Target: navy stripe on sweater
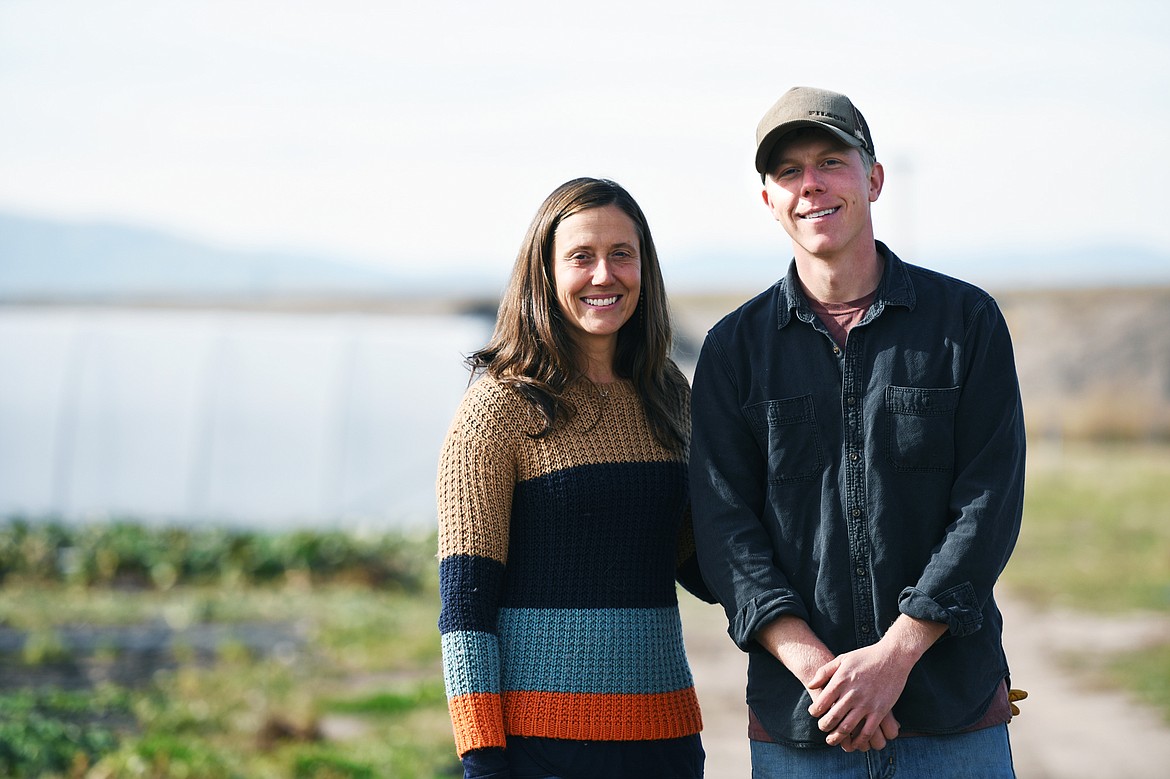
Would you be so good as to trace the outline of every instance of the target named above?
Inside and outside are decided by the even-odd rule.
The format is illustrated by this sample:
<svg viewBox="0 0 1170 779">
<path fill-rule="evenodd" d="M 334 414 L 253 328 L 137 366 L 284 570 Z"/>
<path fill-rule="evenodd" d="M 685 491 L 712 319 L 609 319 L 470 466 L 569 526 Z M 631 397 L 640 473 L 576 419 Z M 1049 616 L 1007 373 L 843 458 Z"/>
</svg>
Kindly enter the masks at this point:
<svg viewBox="0 0 1170 779">
<path fill-rule="evenodd" d="M 525 562 L 507 568 L 501 606 L 532 608 L 638 608 L 672 606 L 677 603 L 674 586 L 677 542 L 686 507 L 687 473 L 683 463 L 666 461 L 591 464 L 564 469 L 519 483 L 513 493 L 508 560 Z"/>
<path fill-rule="evenodd" d="M 495 633 L 497 628 L 499 597 L 504 571 L 504 564 L 492 559 L 478 556 L 461 554 L 443 558 L 440 562 L 439 571 L 442 608 L 439 619 L 439 631 L 443 634 L 459 630 Z"/>
</svg>

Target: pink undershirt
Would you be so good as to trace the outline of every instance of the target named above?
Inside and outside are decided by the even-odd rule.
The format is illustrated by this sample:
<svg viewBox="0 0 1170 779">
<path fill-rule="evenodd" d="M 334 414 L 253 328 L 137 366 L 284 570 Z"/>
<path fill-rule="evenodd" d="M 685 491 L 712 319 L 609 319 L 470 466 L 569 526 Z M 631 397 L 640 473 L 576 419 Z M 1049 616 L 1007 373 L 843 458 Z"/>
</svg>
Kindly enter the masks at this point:
<svg viewBox="0 0 1170 779">
<path fill-rule="evenodd" d="M 810 307 L 826 327 L 838 346 L 845 347 L 849 330 L 861 320 L 873 302 L 876 296 L 876 289 L 868 294 L 855 300 L 841 303 L 825 302 L 820 301 L 811 296 L 805 288 L 806 299 L 808 299 Z"/>
</svg>

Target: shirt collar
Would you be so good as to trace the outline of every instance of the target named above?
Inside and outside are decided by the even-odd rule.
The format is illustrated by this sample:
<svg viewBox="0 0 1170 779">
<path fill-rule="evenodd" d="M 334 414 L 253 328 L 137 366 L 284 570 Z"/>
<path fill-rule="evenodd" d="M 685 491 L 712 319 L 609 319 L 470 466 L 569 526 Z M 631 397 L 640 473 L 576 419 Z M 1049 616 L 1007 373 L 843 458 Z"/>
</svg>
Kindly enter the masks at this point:
<svg viewBox="0 0 1170 779">
<path fill-rule="evenodd" d="M 906 266 L 884 243 L 875 240 L 875 246 L 885 265 L 882 277 L 877 289 L 875 299 L 864 321 L 871 320 L 880 314 L 887 305 L 901 306 L 913 310 L 916 300 L 915 291 Z M 814 315 L 802 290 L 799 282 L 795 259 L 790 262 L 787 274 L 781 283 L 783 295 L 778 312 L 777 328 L 782 329 L 790 322 L 794 313 L 805 321 L 810 321 Z"/>
</svg>

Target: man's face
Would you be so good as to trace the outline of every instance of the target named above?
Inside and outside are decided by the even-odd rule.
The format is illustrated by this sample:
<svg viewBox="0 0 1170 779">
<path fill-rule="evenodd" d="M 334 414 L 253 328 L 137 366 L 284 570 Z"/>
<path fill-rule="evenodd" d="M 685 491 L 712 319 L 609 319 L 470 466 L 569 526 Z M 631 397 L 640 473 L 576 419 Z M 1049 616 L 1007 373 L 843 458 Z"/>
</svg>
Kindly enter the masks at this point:
<svg viewBox="0 0 1170 779">
<path fill-rule="evenodd" d="M 815 132 L 801 134 L 780 146 L 772 156 L 762 195 L 766 205 L 792 239 L 797 252 L 825 260 L 832 260 L 856 250 L 873 251 L 873 233 L 869 203 L 878 200 L 885 174 L 878 163 L 868 173 L 858 150 L 844 145 L 827 134 Z"/>
</svg>

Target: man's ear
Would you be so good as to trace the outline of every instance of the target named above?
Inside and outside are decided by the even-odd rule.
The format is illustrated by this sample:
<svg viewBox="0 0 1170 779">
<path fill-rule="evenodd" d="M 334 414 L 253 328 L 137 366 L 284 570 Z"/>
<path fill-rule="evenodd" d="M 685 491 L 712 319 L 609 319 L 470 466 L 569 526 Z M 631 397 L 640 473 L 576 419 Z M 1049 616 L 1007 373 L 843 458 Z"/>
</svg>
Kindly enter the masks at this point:
<svg viewBox="0 0 1170 779">
<path fill-rule="evenodd" d="M 869 202 L 876 202 L 882 190 L 884 183 L 884 169 L 880 163 L 875 162 L 870 174 Z"/>
<path fill-rule="evenodd" d="M 765 183 L 761 191 L 761 196 L 764 203 L 769 212 L 773 215 L 773 218 L 778 218 L 773 207 L 765 180 Z"/>
</svg>

